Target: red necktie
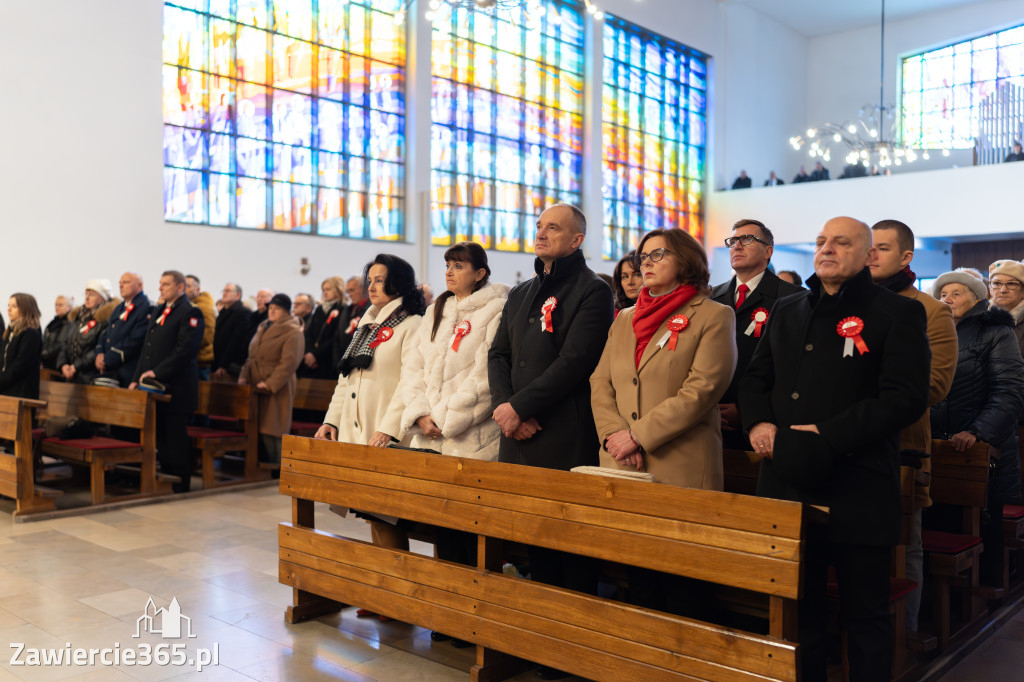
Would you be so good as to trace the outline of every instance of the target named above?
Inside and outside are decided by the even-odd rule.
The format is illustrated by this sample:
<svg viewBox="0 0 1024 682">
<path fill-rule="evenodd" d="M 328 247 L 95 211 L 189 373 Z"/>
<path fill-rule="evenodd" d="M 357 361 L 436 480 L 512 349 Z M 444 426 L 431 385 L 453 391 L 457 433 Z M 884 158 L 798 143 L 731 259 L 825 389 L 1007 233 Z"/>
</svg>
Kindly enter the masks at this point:
<svg viewBox="0 0 1024 682">
<path fill-rule="evenodd" d="M 735 306 L 737 309 L 742 306 L 745 300 L 746 296 L 750 289 L 746 284 L 741 284 L 737 287 L 738 295 Z"/>
</svg>

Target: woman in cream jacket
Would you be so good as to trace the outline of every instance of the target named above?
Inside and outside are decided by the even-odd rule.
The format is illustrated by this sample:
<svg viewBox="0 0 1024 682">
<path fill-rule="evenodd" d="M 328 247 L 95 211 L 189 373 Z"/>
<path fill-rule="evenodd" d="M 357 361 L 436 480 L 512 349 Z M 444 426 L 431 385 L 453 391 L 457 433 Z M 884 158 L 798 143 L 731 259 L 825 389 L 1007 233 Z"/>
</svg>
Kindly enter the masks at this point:
<svg viewBox="0 0 1024 682">
<path fill-rule="evenodd" d="M 400 393 L 404 408 L 400 431 L 411 434 L 413 447 L 435 450 L 443 454 L 492 461 L 497 460 L 500 429 L 491 418 L 491 397 L 487 372 L 487 354 L 498 326 L 509 288 L 504 284 L 488 284 L 490 272 L 485 250 L 476 243 L 462 242 L 445 252 L 447 289 L 427 311 L 413 343 L 413 351 L 403 363 Z"/>
</svg>

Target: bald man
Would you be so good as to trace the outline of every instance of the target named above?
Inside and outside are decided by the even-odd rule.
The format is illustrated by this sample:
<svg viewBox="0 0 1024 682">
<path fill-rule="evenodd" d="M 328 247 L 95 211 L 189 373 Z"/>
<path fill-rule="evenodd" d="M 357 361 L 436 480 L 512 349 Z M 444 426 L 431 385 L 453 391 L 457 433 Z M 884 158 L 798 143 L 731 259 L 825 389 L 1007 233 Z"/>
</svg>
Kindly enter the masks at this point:
<svg viewBox="0 0 1024 682">
<path fill-rule="evenodd" d="M 928 405 L 930 359 L 924 306 L 874 284 L 868 264 L 873 235 L 866 224 L 844 216 L 827 221 L 817 236 L 814 260 L 815 274 L 806 281 L 809 290 L 781 299 L 774 308 L 739 388 L 739 409 L 753 449 L 763 458 L 756 492 L 762 496 L 800 501 L 830 507 L 828 525 L 809 528 L 803 589 L 798 618 L 803 680 L 826 680 L 826 580 L 829 563 L 835 566 L 848 641 L 851 681 L 889 679 L 894 641 L 888 611 L 890 554 L 900 540 L 901 522 L 899 431 L 918 420 Z"/>
<path fill-rule="evenodd" d="M 139 357 L 146 332 L 150 302 L 143 290 L 143 279 L 138 273 L 124 272 L 119 281 L 119 290 L 122 300 L 112 312 L 110 323 L 102 333 L 97 344 L 95 362 L 96 368 L 103 377 L 115 380 L 123 387 L 127 387 L 131 381 Z"/>
</svg>

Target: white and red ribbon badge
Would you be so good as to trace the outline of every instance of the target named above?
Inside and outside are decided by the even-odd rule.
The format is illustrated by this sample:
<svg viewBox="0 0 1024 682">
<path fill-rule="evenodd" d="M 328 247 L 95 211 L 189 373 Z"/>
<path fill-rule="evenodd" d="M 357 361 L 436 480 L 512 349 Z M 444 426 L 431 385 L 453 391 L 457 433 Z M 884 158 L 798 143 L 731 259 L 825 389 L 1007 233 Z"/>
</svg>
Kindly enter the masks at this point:
<svg viewBox="0 0 1024 682">
<path fill-rule="evenodd" d="M 339 311 L 337 309 L 333 309 L 328 316 L 326 323 L 328 325 L 339 315 Z"/>
<path fill-rule="evenodd" d="M 381 344 L 389 340 L 395 334 L 392 328 L 384 326 L 378 329 L 375 340 L 369 344 L 370 349 L 374 349 Z"/>
<path fill-rule="evenodd" d="M 837 325 L 837 332 L 841 337 L 845 338 L 843 357 L 853 356 L 854 345 L 862 356 L 870 351 L 860 334 L 864 328 L 864 323 L 862 319 L 855 316 L 851 316 L 840 321 Z"/>
<path fill-rule="evenodd" d="M 172 310 L 171 306 L 166 306 L 162 314 L 157 323 L 162 326 L 164 325 L 166 319 Z"/>
<path fill-rule="evenodd" d="M 91 320 L 80 328 L 80 333 L 85 334 L 90 330 L 96 326 L 96 320 Z"/>
<path fill-rule="evenodd" d="M 125 307 L 124 311 L 122 313 L 119 317 L 119 320 L 126 321 L 129 315 L 134 309 L 134 303 L 128 303 Z"/>
<path fill-rule="evenodd" d="M 198 324 L 198 318 L 192 317 L 191 317 L 189 321 L 190 327 L 195 328 L 197 328 Z"/>
<path fill-rule="evenodd" d="M 671 334 L 667 345 L 668 349 L 673 351 L 676 349 L 676 345 L 679 333 L 687 328 L 689 324 L 689 320 L 687 316 L 681 314 L 672 316 L 667 323 L 667 328 Z"/>
<path fill-rule="evenodd" d="M 557 298 L 551 295 L 544 303 L 541 309 L 542 315 L 541 323 L 542 331 L 545 332 L 553 333 L 552 312 L 557 306 L 558 302 Z"/>
<path fill-rule="evenodd" d="M 346 335 L 352 335 L 357 327 L 359 322 L 361 318 L 359 317 L 355 317 L 350 320 L 348 328 L 346 330 Z"/>
<path fill-rule="evenodd" d="M 471 331 L 471 323 L 467 320 L 462 320 L 455 328 L 451 345 L 453 351 L 458 352 L 460 341 L 465 336 Z"/>
<path fill-rule="evenodd" d="M 756 339 L 760 337 L 764 326 L 768 318 L 769 312 L 766 308 L 761 307 L 752 312 L 751 319 L 751 323 L 745 331 L 745 335 L 749 336 L 753 335 Z"/>
</svg>

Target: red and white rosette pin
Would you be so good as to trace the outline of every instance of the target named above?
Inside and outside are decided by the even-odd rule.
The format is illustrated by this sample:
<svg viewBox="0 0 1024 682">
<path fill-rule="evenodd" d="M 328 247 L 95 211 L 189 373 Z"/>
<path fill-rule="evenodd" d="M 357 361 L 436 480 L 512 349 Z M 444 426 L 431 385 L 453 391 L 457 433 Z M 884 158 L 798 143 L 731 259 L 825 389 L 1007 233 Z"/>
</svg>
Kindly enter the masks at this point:
<svg viewBox="0 0 1024 682">
<path fill-rule="evenodd" d="M 458 352 L 460 341 L 465 336 L 471 331 L 471 325 L 468 320 L 464 320 L 456 325 L 453 335 L 453 339 L 451 345 L 451 349 L 456 352 Z"/>
<path fill-rule="evenodd" d="M 157 323 L 162 326 L 164 325 L 165 321 L 172 310 L 171 306 L 167 306 L 163 311 L 161 316 L 158 320 Z"/>
<path fill-rule="evenodd" d="M 689 324 L 689 320 L 687 316 L 681 314 L 672 316 L 667 323 L 667 328 L 671 334 L 667 346 L 669 350 L 673 351 L 676 349 L 676 345 L 679 333 L 686 329 Z"/>
<path fill-rule="evenodd" d="M 134 303 L 128 303 L 125 307 L 124 311 L 122 313 L 119 317 L 120 320 L 125 321 L 128 319 L 129 314 L 133 311 L 134 307 Z"/>
<path fill-rule="evenodd" d="M 328 325 L 339 315 L 339 311 L 335 307 L 328 316 L 326 323 Z"/>
<path fill-rule="evenodd" d="M 864 328 L 864 323 L 862 319 L 855 316 L 851 316 L 840 321 L 837 325 L 837 332 L 841 337 L 845 338 L 843 357 L 853 356 L 854 345 L 862 356 L 870 351 L 860 334 Z"/>
<path fill-rule="evenodd" d="M 85 334 L 96 326 L 96 320 L 92 319 L 94 320 L 89 320 L 89 322 L 80 328 L 80 333 Z"/>
<path fill-rule="evenodd" d="M 393 328 L 384 326 L 378 329 L 374 342 L 373 340 L 369 345 L 370 349 L 374 349 L 381 344 L 389 340 L 394 334 Z"/>
<path fill-rule="evenodd" d="M 751 318 L 751 323 L 745 331 L 745 335 L 749 336 L 753 335 L 753 337 L 758 338 L 760 337 L 764 326 L 768 318 L 769 312 L 766 308 L 760 307 L 753 311 Z"/>
<path fill-rule="evenodd" d="M 542 331 L 553 333 L 552 312 L 557 306 L 558 302 L 557 298 L 551 295 L 544 303 L 541 309 L 542 315 L 543 315 L 541 321 Z"/>
<path fill-rule="evenodd" d="M 346 335 L 353 335 L 358 325 L 361 318 L 359 317 L 355 317 L 350 320 L 349 325 L 346 330 Z"/>
</svg>

